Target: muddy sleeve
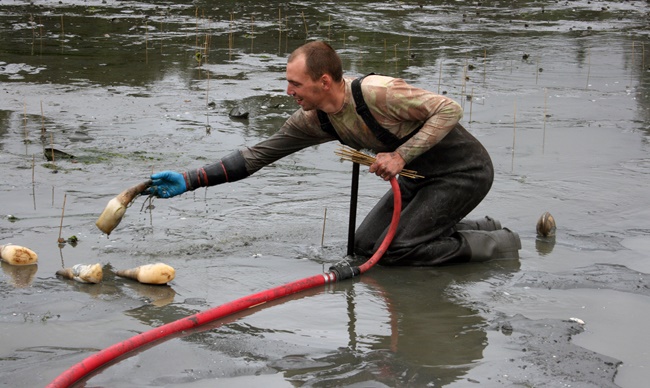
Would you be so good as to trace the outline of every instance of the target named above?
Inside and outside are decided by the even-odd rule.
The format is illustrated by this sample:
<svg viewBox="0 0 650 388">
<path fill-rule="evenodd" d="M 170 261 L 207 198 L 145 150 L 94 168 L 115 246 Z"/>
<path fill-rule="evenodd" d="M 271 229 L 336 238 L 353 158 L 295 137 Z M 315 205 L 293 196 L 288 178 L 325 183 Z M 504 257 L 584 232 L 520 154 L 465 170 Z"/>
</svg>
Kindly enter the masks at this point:
<svg viewBox="0 0 650 388">
<path fill-rule="evenodd" d="M 322 130 L 315 111 L 306 112 L 301 109 L 294 113 L 276 133 L 267 139 L 260 142 L 255 145 L 241 150 L 241 153 L 245 161 L 246 169 L 249 175 L 255 173 L 263 167 L 268 165 L 284 157 L 307 147 L 331 141 L 336 139 Z"/>
<path fill-rule="evenodd" d="M 250 175 L 246 170 L 245 161 L 240 151 L 234 151 L 215 163 L 193 170 L 188 170 L 182 174 L 186 185 L 186 189 L 190 191 L 202 187 L 211 186 L 224 183 L 237 181 L 245 178 Z"/>
<path fill-rule="evenodd" d="M 263 167 L 270 164 L 279 159 L 309 146 L 333 140 L 331 136 L 321 130 L 317 115 L 313 111 L 313 118 L 311 112 L 307 113 L 301 109 L 292 115 L 280 129 L 277 133 L 253 146 L 241 150 L 237 150 L 225 156 L 221 160 L 194 170 L 190 170 L 183 173 L 187 190 L 194 190 L 200 187 L 211 186 L 229 182 L 234 182 L 246 178 Z"/>
</svg>

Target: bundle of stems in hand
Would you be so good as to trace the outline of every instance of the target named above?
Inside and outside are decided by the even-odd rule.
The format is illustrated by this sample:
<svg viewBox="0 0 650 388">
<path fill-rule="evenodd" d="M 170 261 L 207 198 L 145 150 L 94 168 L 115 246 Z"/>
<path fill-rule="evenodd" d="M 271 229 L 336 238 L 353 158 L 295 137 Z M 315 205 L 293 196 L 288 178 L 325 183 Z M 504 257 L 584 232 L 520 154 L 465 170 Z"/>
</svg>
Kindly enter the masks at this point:
<svg viewBox="0 0 650 388">
<path fill-rule="evenodd" d="M 368 166 L 372 165 L 375 161 L 375 157 L 356 150 L 347 146 L 343 146 L 338 150 L 334 153 L 343 160 L 348 160 L 360 164 Z M 400 173 L 400 175 L 411 178 L 423 178 L 423 176 L 419 175 L 414 170 L 403 169 Z"/>
</svg>

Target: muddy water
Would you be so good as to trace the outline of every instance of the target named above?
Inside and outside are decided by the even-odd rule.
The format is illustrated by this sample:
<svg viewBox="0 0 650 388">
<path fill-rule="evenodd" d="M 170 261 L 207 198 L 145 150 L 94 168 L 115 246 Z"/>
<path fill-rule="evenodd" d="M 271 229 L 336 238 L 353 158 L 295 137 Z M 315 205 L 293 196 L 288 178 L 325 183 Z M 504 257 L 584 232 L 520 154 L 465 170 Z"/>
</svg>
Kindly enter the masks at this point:
<svg viewBox="0 0 650 388">
<path fill-rule="evenodd" d="M 462 2 L 292 3 L 197 1 L 191 6 L 158 2 L 43 2 L 1 1 L 0 6 L 0 173 L 0 242 L 26 245 L 40 254 L 38 266 L 18 268 L 3 264 L 0 274 L 0 375 L 7 386 L 44 386 L 69 367 L 104 348 L 149 329 L 255 292 L 318 273 L 345 257 L 351 166 L 335 158 L 336 144 L 326 144 L 288 157 L 241 182 L 196 191 L 171 200 L 137 200 L 109 239 L 93 223 L 111 197 L 148 177 L 153 170 L 194 168 L 273 133 L 295 108 L 284 95 L 284 69 L 287 53 L 308 39 L 327 39 L 340 52 L 347 74 L 384 73 L 453 97 L 465 107 L 464 125 L 490 150 L 497 171 L 493 190 L 472 216 L 490 215 L 521 234 L 521 261 L 429 269 L 375 267 L 362 278 L 299 294 L 222 320 L 198 332 L 182 335 L 131 355 L 87 378 L 90 386 L 465 386 L 470 382 L 490 386 L 640 386 L 650 378 L 646 336 L 650 264 L 649 127 L 648 3 L 638 1 L 494 2 L 466 5 Z M 178 276 L 166 287 L 147 286 L 113 276 L 115 270 L 161 261 L 173 266 Z M 55 277 L 60 266 L 97 262 L 104 266 L 105 279 L 100 285 L 83 285 Z M 362 173 L 359 212 L 362 217 L 389 186 L 375 177 Z M 536 239 L 535 222 L 544 211 L 550 211 L 559 222 L 555 240 Z M 47 160 L 42 150 L 52 146 L 76 158 Z M 232 107 L 250 112 L 247 121 L 229 118 Z M 78 244 L 56 245 L 58 238 L 78 237 Z"/>
</svg>

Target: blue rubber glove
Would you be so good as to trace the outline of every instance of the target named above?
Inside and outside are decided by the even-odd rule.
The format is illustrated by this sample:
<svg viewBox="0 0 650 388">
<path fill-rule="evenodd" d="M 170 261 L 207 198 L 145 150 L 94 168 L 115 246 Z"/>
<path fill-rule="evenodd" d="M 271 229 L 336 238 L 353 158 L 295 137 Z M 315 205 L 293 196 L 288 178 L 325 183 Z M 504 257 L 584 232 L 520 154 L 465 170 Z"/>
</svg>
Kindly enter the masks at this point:
<svg viewBox="0 0 650 388">
<path fill-rule="evenodd" d="M 152 185 L 143 193 L 153 195 L 160 198 L 170 198 L 184 193 L 187 189 L 184 177 L 182 174 L 174 171 L 163 171 L 151 175 Z"/>
</svg>

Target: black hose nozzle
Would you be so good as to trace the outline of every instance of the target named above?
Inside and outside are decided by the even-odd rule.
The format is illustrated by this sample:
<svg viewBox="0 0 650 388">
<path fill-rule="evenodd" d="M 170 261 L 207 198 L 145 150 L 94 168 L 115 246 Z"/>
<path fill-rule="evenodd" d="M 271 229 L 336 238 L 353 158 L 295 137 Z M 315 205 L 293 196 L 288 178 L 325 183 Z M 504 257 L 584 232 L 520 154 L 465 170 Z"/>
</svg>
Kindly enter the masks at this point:
<svg viewBox="0 0 650 388">
<path fill-rule="evenodd" d="M 358 266 L 351 266 L 348 262 L 344 261 L 336 264 L 330 267 L 329 270 L 335 274 L 337 282 L 339 281 L 352 278 L 361 274 L 360 270 Z"/>
</svg>

